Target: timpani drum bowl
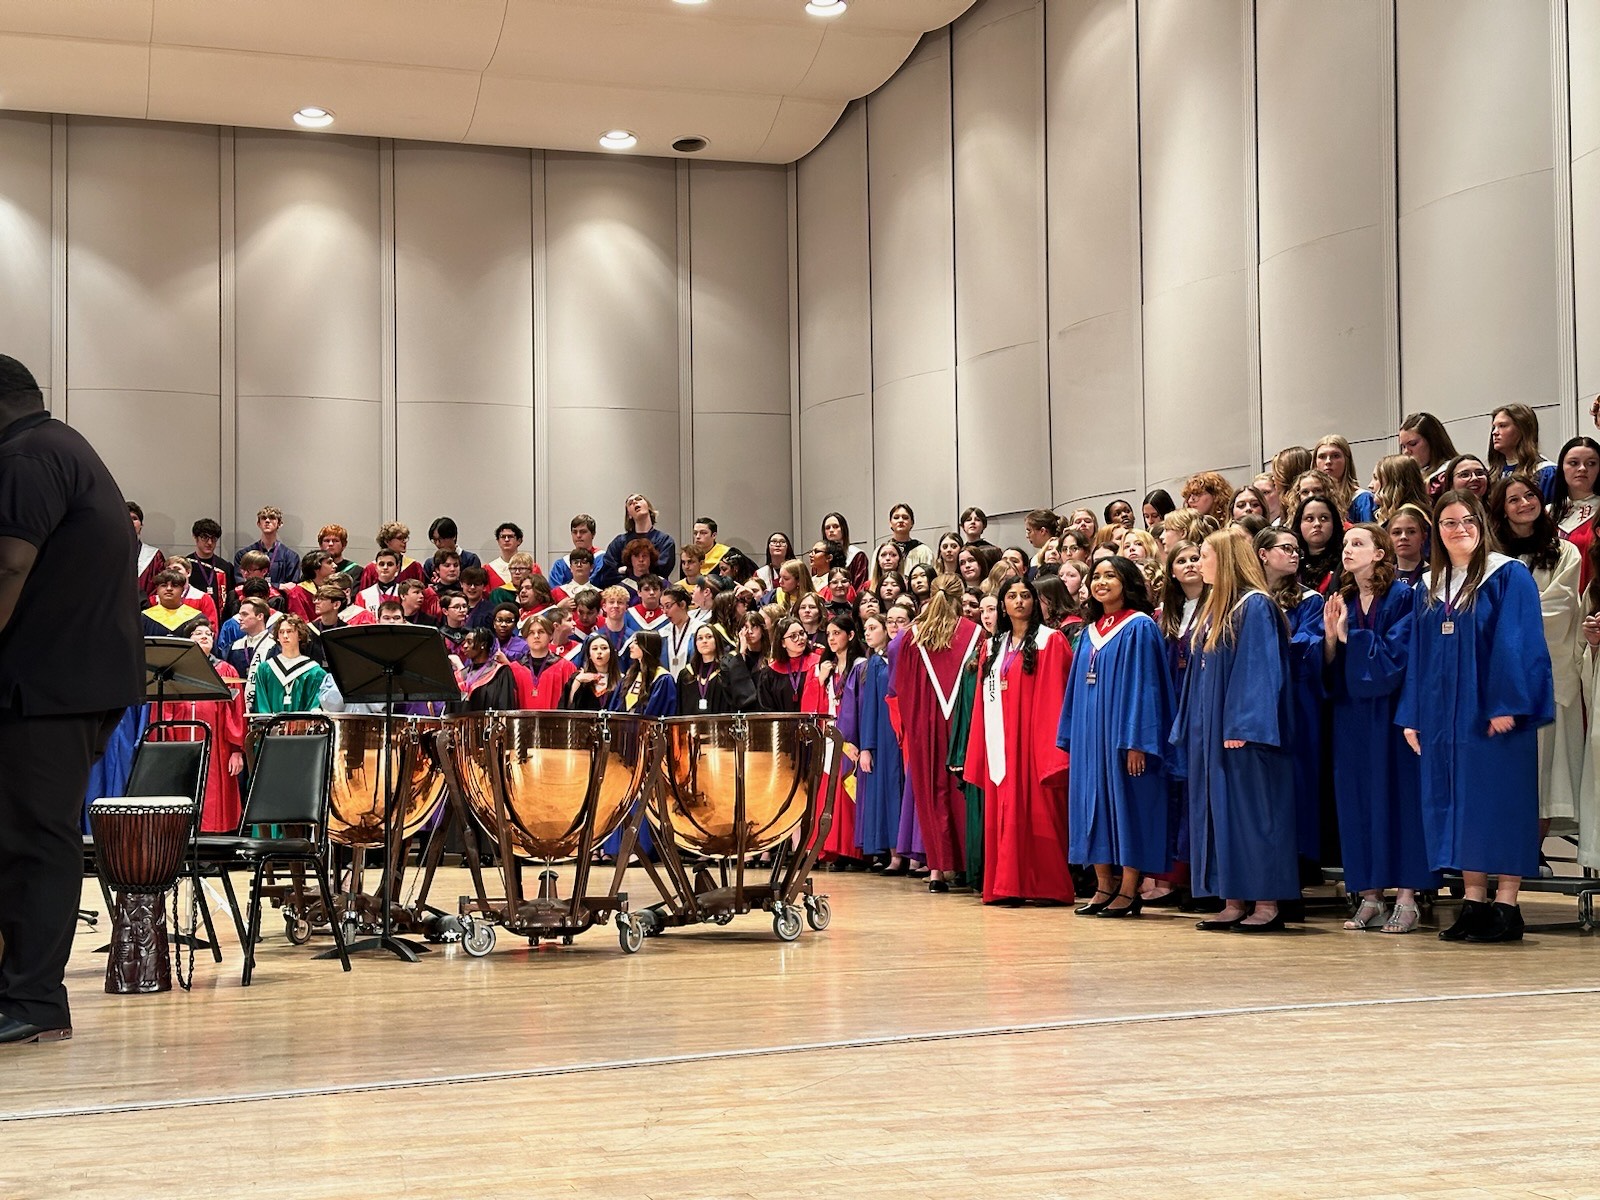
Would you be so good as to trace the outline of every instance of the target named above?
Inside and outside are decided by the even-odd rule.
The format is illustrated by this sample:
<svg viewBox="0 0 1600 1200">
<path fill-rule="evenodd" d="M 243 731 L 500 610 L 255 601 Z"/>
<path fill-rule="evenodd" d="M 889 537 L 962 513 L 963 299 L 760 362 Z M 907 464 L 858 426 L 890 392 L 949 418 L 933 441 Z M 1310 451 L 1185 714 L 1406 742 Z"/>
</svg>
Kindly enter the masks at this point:
<svg viewBox="0 0 1600 1200">
<path fill-rule="evenodd" d="M 662 761 L 670 835 L 681 850 L 717 859 L 766 851 L 791 835 L 806 814 L 810 797 L 821 780 L 827 755 L 828 734 L 815 716 L 773 714 L 677 718 L 665 720 Z M 652 832 L 665 835 L 656 819 Z"/>
<path fill-rule="evenodd" d="M 337 713 L 317 714 L 332 725 L 328 836 L 332 842 L 352 849 L 383 846 L 384 825 L 388 807 L 384 794 L 384 718 L 379 715 Z M 400 820 L 394 834 L 398 843 L 418 834 L 438 812 L 444 800 L 441 771 L 436 757 L 435 738 L 443 723 L 440 718 L 400 715 L 392 717 L 391 781 L 398 798 Z M 292 719 L 277 726 L 290 734 L 308 731 Z"/>
<path fill-rule="evenodd" d="M 651 721 L 625 715 L 548 712 L 494 712 L 457 717 L 448 744 L 467 806 L 481 827 L 498 841 L 503 825 L 516 855 L 547 862 L 573 859 L 586 841 L 595 846 L 621 827 L 645 786 Z M 504 803 L 505 820 L 501 819 L 497 790 Z"/>
<path fill-rule="evenodd" d="M 96 800 L 88 808 L 99 875 L 117 893 L 105 987 L 109 994 L 132 994 L 171 991 L 172 984 L 171 960 L 162 897 L 178 882 L 195 815 L 192 801 L 179 797 L 126 797 Z"/>
</svg>

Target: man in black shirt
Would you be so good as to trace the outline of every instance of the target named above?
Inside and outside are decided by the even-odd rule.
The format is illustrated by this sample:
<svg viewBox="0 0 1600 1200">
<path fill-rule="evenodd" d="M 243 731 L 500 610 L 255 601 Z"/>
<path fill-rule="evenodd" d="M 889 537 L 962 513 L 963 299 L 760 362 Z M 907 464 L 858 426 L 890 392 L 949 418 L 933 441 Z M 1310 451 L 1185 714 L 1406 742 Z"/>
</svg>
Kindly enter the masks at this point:
<svg viewBox="0 0 1600 1200">
<path fill-rule="evenodd" d="M 20 362 L 0 354 L 0 765 L 0 937 L 0 1044 L 65 1040 L 72 1033 L 64 979 L 82 886 L 81 814 L 90 770 L 124 709 L 143 700 L 143 651 L 134 589 L 136 546 L 124 498 L 106 466 L 80 434 L 48 416 L 35 378 Z M 70 635 L 70 662 L 60 651 Z M 85 586 L 85 580 L 107 581 L 106 586 Z"/>
</svg>

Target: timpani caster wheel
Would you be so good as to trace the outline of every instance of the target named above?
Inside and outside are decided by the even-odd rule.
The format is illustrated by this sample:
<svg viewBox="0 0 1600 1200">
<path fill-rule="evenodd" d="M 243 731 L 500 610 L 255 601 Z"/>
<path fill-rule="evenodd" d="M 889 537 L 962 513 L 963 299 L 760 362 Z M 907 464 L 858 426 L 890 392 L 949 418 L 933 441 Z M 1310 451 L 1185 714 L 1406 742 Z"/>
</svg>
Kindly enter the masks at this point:
<svg viewBox="0 0 1600 1200">
<path fill-rule="evenodd" d="M 286 913 L 284 918 L 286 936 L 289 942 L 294 945 L 305 945 L 311 940 L 312 930 L 310 922 L 305 918 L 292 913 Z"/>
<path fill-rule="evenodd" d="M 802 922 L 798 907 L 787 905 L 777 905 L 774 910 L 773 925 L 775 935 L 783 942 L 795 942 L 802 932 Z"/>
<path fill-rule="evenodd" d="M 490 921 L 473 919 L 460 944 L 471 957 L 484 957 L 494 949 L 496 942 L 496 928 Z"/>
<path fill-rule="evenodd" d="M 641 947 L 644 939 L 644 930 L 640 922 L 625 913 L 618 913 L 617 918 L 618 939 L 621 950 L 626 954 L 636 954 Z"/>
<path fill-rule="evenodd" d="M 812 929 L 819 932 L 827 929 L 831 921 L 831 906 L 827 896 L 808 897 L 806 917 L 808 923 Z"/>
</svg>

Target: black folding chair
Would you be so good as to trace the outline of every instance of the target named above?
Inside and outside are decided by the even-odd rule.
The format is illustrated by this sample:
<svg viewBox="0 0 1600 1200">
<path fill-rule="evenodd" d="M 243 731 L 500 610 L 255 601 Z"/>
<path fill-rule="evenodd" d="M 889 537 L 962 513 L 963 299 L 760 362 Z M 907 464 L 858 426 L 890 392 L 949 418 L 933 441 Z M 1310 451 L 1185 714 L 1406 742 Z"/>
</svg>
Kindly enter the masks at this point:
<svg viewBox="0 0 1600 1200">
<path fill-rule="evenodd" d="M 242 829 L 262 831 L 278 825 L 285 836 L 242 836 L 234 839 L 208 838 L 207 843 L 216 849 L 230 844 L 238 861 L 254 866 L 245 935 L 242 986 L 250 986 L 255 964 L 255 946 L 260 929 L 264 872 L 270 863 L 301 864 L 314 869 L 325 911 L 329 914 L 337 953 L 345 972 L 351 968 L 329 881 L 327 823 L 331 763 L 332 723 L 319 715 L 291 714 L 297 728 L 311 727 L 319 732 L 281 733 L 279 719 L 269 724 L 260 741 L 244 807 Z M 302 836 L 286 836 L 293 830 L 303 830 Z"/>
<path fill-rule="evenodd" d="M 196 828 L 202 816 L 210 754 L 210 729 L 199 721 L 170 720 L 150 722 L 141 736 L 123 795 L 137 797 L 179 797 L 190 801 Z M 215 962 L 223 959 L 209 907 L 202 896 L 198 906 L 207 936 L 205 940 L 173 930 L 174 938 L 186 945 L 191 940 L 195 949 L 210 949 Z M 196 889 L 201 888 L 199 867 L 193 854 L 186 854 L 180 878 L 188 877 Z M 92 837 L 84 835 L 85 872 L 98 874 Z M 195 741 L 162 740 L 174 730 L 189 730 L 199 735 Z M 238 906 L 224 876 L 224 883 L 233 906 L 236 926 L 240 928 Z M 109 911 L 113 906 L 109 891 L 102 876 L 99 883 Z"/>
</svg>

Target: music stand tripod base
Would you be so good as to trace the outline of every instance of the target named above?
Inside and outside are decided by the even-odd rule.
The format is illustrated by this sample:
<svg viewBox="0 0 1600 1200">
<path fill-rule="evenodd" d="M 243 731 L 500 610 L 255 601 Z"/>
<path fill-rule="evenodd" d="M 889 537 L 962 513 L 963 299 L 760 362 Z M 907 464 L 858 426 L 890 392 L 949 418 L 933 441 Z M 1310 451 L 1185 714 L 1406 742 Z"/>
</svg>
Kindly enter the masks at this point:
<svg viewBox="0 0 1600 1200">
<path fill-rule="evenodd" d="M 384 870 L 381 883 L 383 902 L 380 934 L 348 945 L 348 955 L 377 949 L 408 962 L 416 963 L 429 947 L 395 936 L 393 925 L 394 884 L 397 874 L 396 798 L 393 783 L 395 701 L 459 701 L 460 692 L 441 636 L 436 628 L 406 625 L 367 625 L 338 628 L 323 633 L 323 645 L 334 682 L 347 703 L 382 703 L 384 728 L 383 762 L 384 828 Z M 326 958 L 337 952 L 329 951 L 315 957 Z"/>
</svg>

